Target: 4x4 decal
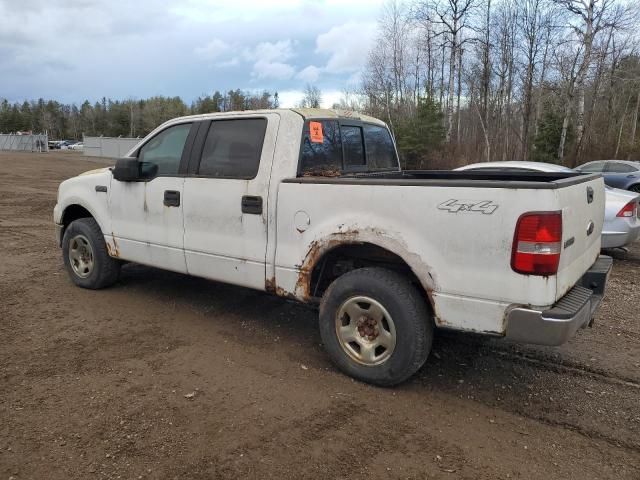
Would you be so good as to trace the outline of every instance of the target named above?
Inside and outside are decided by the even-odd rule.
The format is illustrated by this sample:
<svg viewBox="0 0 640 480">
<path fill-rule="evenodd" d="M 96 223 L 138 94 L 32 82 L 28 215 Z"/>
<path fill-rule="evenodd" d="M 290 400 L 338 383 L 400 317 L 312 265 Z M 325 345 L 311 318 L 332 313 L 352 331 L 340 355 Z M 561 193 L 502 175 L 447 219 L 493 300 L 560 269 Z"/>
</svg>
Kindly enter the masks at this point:
<svg viewBox="0 0 640 480">
<path fill-rule="evenodd" d="M 451 213 L 466 212 L 480 212 L 484 214 L 492 214 L 498 207 L 498 205 L 494 204 L 490 201 L 467 201 L 454 199 L 450 199 L 442 203 L 437 206 L 438 209 L 447 211 Z"/>
</svg>

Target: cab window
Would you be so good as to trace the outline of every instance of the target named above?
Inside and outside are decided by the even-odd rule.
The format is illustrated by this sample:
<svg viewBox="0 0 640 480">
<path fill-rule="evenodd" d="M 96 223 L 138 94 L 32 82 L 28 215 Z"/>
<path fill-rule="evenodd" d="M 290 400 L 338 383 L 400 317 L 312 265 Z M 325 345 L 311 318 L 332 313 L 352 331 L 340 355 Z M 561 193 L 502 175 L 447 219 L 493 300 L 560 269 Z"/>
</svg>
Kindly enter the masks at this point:
<svg viewBox="0 0 640 480">
<path fill-rule="evenodd" d="M 364 146 L 362 132 L 362 128 L 358 126 L 347 126 L 345 125 L 341 127 L 342 140 L 344 148 L 343 154 L 344 156 L 344 169 L 363 167 L 366 166 Z"/>
<path fill-rule="evenodd" d="M 244 119 L 220 120 L 212 121 L 206 138 L 198 171 L 198 175 L 202 176 L 213 177 L 243 179 L 252 179 L 257 175 L 263 146 L 267 122 L 266 118 L 248 118 Z"/>
<path fill-rule="evenodd" d="M 388 129 L 379 125 L 364 124 L 364 133 L 367 155 L 367 164 L 369 170 L 394 169 L 398 169 L 398 163 L 395 148 L 390 133 Z"/>
<path fill-rule="evenodd" d="M 337 176 L 343 171 L 361 172 L 381 170 L 399 170 L 396 152 L 389 130 L 383 126 L 354 121 L 322 120 L 310 120 L 305 123 L 303 134 L 300 163 L 300 174 L 310 176 L 320 175 L 325 176 Z"/>
<path fill-rule="evenodd" d="M 321 121 L 308 121 L 305 123 L 302 142 L 301 165 L 302 174 L 313 175 L 324 173 L 339 173 L 342 168 L 342 143 L 338 121 L 334 120 L 323 120 Z"/>
<path fill-rule="evenodd" d="M 155 136 L 141 147 L 138 157 L 140 162 L 144 162 L 150 165 L 158 165 L 157 175 L 162 175 L 169 176 L 178 174 L 182 155 L 189 132 L 191 128 L 191 123 L 174 125 L 162 131 Z"/>
</svg>

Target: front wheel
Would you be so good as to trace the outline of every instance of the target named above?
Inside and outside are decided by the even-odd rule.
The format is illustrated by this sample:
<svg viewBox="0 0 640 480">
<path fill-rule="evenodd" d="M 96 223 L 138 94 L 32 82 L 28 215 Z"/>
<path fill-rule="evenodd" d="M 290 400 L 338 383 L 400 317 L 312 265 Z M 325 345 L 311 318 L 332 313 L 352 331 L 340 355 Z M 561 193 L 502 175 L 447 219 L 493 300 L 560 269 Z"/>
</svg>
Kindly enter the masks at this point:
<svg viewBox="0 0 640 480">
<path fill-rule="evenodd" d="M 381 386 L 391 386 L 402 382 L 414 374 L 425 362 L 431 349 L 433 334 L 432 322 L 425 300 L 417 289 L 401 274 L 382 268 L 362 268 L 347 273 L 335 280 L 324 294 L 320 307 L 320 333 L 326 349 L 332 361 L 345 373 L 359 380 Z"/>
<path fill-rule="evenodd" d="M 79 287 L 91 289 L 100 289 L 114 284 L 118 279 L 120 268 L 120 262 L 109 256 L 101 229 L 93 218 L 82 218 L 72 222 L 65 230 L 62 244 L 64 264 L 72 281 Z"/>
</svg>

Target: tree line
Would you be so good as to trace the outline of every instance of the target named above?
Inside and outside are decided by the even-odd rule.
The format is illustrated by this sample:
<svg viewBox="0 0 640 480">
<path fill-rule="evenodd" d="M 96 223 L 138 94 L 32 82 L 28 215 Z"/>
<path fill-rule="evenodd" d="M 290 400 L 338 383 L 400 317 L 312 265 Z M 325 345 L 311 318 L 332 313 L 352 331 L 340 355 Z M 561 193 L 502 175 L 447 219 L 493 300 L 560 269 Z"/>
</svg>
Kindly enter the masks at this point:
<svg viewBox="0 0 640 480">
<path fill-rule="evenodd" d="M 79 106 L 72 104 L 63 104 L 54 100 L 25 101 L 21 103 L 9 103 L 6 99 L 0 100 L 0 133 L 30 132 L 39 133 L 47 132 L 52 139 L 81 139 L 83 134 L 89 136 L 111 136 L 142 137 L 166 120 L 184 115 L 239 110 L 278 108 L 279 104 L 278 94 L 265 91 L 257 94 L 236 89 L 225 92 L 216 91 L 211 95 L 200 96 L 188 106 L 180 97 L 168 97 L 158 96 L 143 100 L 113 100 L 105 98 L 92 104 L 87 100 Z"/>
<path fill-rule="evenodd" d="M 475 161 L 532 160 L 558 163 L 572 166 L 593 159 L 620 158 L 640 159 L 638 120 L 640 105 L 640 47 L 636 29 L 640 7 L 636 1 L 597 0 L 389 0 L 384 6 L 378 25 L 378 37 L 368 59 L 360 90 L 346 93 L 341 106 L 363 110 L 387 121 L 393 127 L 399 145 L 410 167 L 441 166 L 450 167 Z"/>
</svg>

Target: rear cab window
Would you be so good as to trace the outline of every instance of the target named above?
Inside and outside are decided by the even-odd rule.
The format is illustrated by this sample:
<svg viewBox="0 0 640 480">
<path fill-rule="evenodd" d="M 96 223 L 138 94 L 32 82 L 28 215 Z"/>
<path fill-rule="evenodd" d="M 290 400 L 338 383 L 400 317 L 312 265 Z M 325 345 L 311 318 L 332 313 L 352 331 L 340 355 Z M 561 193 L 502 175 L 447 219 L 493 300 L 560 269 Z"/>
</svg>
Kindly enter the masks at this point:
<svg viewBox="0 0 640 480">
<path fill-rule="evenodd" d="M 338 176 L 344 173 L 356 172 L 395 171 L 399 170 L 399 164 L 394 144 L 387 127 L 363 122 L 336 120 L 307 120 L 304 126 L 299 166 L 299 176 Z"/>
</svg>

